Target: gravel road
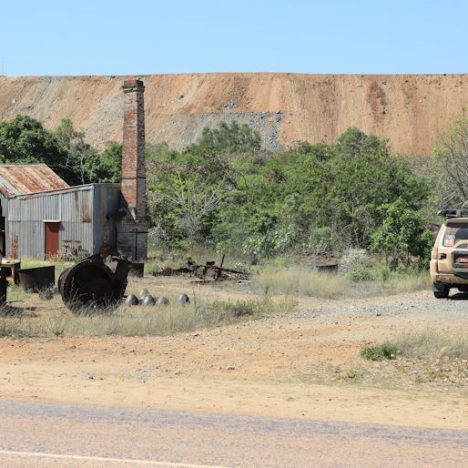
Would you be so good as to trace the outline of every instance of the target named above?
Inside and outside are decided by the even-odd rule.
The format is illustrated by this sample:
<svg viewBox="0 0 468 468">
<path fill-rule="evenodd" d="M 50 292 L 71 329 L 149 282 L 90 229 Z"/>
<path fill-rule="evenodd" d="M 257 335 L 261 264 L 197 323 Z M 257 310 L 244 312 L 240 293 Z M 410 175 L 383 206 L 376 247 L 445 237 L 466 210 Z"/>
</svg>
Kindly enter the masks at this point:
<svg viewBox="0 0 468 468">
<path fill-rule="evenodd" d="M 357 297 L 342 301 L 324 301 L 320 304 L 314 304 L 310 307 L 301 307 L 296 313 L 289 315 L 289 318 L 303 319 L 317 316 L 321 312 L 326 312 L 327 315 L 333 314 L 337 316 L 342 316 L 348 314 L 354 314 L 364 317 L 379 314 L 387 316 L 413 316 L 416 318 L 421 315 L 434 314 L 441 314 L 441 318 L 447 319 L 449 315 L 456 319 L 464 318 L 468 318 L 468 293 L 454 293 L 447 299 L 436 300 L 430 291 L 420 291 L 406 294 L 361 298 Z"/>
<path fill-rule="evenodd" d="M 386 466 L 463 466 L 468 458 L 468 431 L 421 429 L 377 425 L 220 415 L 161 410 L 138 410 L 113 407 L 73 406 L 21 401 L 3 400 L 0 404 L 0 466 L 131 466 L 135 465 L 176 466 Z"/>
</svg>

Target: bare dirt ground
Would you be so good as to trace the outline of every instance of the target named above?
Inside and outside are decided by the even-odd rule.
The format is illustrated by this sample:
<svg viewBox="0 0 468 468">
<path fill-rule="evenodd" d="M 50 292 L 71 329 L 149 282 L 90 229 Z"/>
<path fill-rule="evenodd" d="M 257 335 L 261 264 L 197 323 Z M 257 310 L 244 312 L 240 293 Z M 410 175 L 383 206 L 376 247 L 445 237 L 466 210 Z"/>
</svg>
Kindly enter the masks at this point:
<svg viewBox="0 0 468 468">
<path fill-rule="evenodd" d="M 365 345 L 384 341 L 408 332 L 419 332 L 427 327 L 468 336 L 468 299 L 460 295 L 451 300 L 436 301 L 428 290 L 404 295 L 352 300 L 326 300 L 301 297 L 293 313 L 274 316 L 227 326 L 162 337 L 69 337 L 18 339 L 0 338 L 0 397 L 5 400 L 18 399 L 70 403 L 125 406 L 137 408 L 172 409 L 215 413 L 375 423 L 420 427 L 463 429 L 468 428 L 466 362 L 458 369 L 439 367 L 437 373 L 415 361 L 402 360 L 379 362 L 366 362 L 359 357 L 359 352 Z M 130 293 L 146 287 L 154 294 L 174 297 L 181 291 L 204 301 L 250 298 L 253 294 L 247 287 L 222 285 L 192 287 L 187 280 L 179 278 L 146 278 L 129 286 Z M 154 308 L 147 313 L 158 313 Z M 51 306 L 43 302 L 44 309 Z"/>
</svg>

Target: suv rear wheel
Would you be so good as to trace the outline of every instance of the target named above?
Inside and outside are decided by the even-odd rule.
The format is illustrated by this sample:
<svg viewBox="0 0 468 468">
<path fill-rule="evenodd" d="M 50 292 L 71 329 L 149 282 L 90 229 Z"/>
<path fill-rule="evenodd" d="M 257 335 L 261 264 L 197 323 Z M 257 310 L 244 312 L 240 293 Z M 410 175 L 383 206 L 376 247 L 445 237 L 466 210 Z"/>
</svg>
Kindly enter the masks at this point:
<svg viewBox="0 0 468 468">
<path fill-rule="evenodd" d="M 446 298 L 449 296 L 450 289 L 449 285 L 437 283 L 433 283 L 432 287 L 435 298 L 439 299 Z"/>
</svg>

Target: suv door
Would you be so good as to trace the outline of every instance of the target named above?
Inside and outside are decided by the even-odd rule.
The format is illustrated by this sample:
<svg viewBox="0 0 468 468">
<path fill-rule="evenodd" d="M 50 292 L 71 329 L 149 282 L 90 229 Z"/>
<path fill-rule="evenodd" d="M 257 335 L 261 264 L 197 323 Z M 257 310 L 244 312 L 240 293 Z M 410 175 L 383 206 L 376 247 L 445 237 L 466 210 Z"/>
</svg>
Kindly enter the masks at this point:
<svg viewBox="0 0 468 468">
<path fill-rule="evenodd" d="M 446 225 L 444 223 L 441 227 L 435 242 L 434 248 L 432 254 L 432 260 L 436 265 L 435 272 L 440 273 L 450 273 L 450 247 L 444 245 L 444 241 L 446 229 Z"/>
</svg>

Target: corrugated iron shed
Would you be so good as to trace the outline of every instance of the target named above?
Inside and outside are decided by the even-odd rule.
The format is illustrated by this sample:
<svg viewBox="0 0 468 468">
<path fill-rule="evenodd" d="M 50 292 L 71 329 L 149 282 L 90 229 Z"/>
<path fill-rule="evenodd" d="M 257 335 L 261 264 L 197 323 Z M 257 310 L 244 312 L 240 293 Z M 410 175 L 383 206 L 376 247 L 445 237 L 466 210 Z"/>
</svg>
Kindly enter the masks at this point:
<svg viewBox="0 0 468 468">
<path fill-rule="evenodd" d="M 69 185 L 62 179 L 51 169 L 45 164 L 2 164 L 0 167 L 0 190 L 5 196 L 10 197 L 26 194 L 69 188 Z"/>
<path fill-rule="evenodd" d="M 44 259 L 46 255 L 46 224 L 56 224 L 59 228 L 58 234 L 57 255 L 66 255 L 77 249 L 91 254 L 99 253 L 102 244 L 116 245 L 116 221 L 112 216 L 118 211 L 120 204 L 120 184 L 88 184 L 57 190 L 45 191 L 7 197 L 0 191 L 0 199 L 5 225 L 4 233 L 5 245 L 0 247 L 4 254 L 11 258 L 37 258 Z"/>
</svg>

